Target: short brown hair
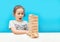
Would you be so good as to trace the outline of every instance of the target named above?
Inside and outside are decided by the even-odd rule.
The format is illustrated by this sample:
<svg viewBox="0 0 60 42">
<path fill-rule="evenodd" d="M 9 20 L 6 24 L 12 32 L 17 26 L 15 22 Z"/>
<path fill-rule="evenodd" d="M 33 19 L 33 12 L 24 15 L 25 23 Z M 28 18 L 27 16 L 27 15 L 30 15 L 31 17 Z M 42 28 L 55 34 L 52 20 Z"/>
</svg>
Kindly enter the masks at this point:
<svg viewBox="0 0 60 42">
<path fill-rule="evenodd" d="M 24 10 L 23 6 L 19 5 L 16 5 L 13 11 L 14 15 L 15 14 L 17 9 L 22 8 L 24 11 L 25 14 L 25 8 Z"/>
</svg>

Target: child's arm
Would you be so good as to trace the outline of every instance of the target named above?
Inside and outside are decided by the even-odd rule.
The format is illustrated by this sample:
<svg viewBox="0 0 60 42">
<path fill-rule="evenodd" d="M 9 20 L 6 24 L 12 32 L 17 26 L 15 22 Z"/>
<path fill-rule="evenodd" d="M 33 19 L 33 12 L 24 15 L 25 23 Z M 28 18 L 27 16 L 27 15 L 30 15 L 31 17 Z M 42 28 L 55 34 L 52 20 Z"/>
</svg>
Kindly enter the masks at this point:
<svg viewBox="0 0 60 42">
<path fill-rule="evenodd" d="M 16 29 L 12 27 L 11 29 L 14 34 L 27 34 L 29 32 L 26 30 L 16 30 Z"/>
</svg>

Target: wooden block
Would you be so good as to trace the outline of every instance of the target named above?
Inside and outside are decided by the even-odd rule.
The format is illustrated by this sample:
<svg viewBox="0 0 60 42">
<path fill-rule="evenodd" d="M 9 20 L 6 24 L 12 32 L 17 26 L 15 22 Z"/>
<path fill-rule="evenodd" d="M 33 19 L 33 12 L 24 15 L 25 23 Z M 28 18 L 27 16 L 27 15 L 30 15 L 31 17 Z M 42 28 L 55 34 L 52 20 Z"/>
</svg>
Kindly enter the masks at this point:
<svg viewBox="0 0 60 42">
<path fill-rule="evenodd" d="M 28 35 L 33 38 L 38 37 L 38 16 L 37 16 L 30 14 L 29 17 L 29 21 L 28 28 L 29 26 L 29 31 Z"/>
<path fill-rule="evenodd" d="M 39 34 L 35 33 L 30 36 L 33 38 L 37 38 L 39 36 L 37 35 Z"/>
<path fill-rule="evenodd" d="M 35 24 L 35 25 L 39 23 L 37 22 L 28 22 L 32 25 Z"/>
<path fill-rule="evenodd" d="M 28 28 L 31 30 L 38 30 L 38 28 Z"/>
<path fill-rule="evenodd" d="M 28 19 L 38 19 L 38 17 L 33 15 L 28 17 L 30 18 Z"/>
</svg>

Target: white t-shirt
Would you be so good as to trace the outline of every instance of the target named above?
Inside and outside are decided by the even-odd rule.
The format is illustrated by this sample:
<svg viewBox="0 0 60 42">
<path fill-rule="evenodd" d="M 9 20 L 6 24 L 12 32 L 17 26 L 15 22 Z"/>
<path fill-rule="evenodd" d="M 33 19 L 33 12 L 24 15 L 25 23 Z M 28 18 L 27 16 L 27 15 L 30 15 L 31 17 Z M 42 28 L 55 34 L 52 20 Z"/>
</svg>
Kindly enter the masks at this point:
<svg viewBox="0 0 60 42">
<path fill-rule="evenodd" d="M 9 23 L 9 28 L 14 27 L 12 28 L 16 28 L 16 30 L 28 30 L 28 25 L 27 21 L 24 21 L 20 22 L 15 20 L 11 20 Z"/>
</svg>

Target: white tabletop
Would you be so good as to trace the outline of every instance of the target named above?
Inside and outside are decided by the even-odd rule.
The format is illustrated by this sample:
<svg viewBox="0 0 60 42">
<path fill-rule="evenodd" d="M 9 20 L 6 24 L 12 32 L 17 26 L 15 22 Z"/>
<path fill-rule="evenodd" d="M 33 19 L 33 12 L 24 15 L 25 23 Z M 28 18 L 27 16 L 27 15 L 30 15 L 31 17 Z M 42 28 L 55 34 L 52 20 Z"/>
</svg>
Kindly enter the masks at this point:
<svg viewBox="0 0 60 42">
<path fill-rule="evenodd" d="M 25 34 L 21 35 L 16 35 L 12 33 L 0 33 L 0 41 L 3 42 L 60 42 L 60 33 L 39 33 L 39 38 L 34 38 L 36 39 L 31 38 Z"/>
</svg>

